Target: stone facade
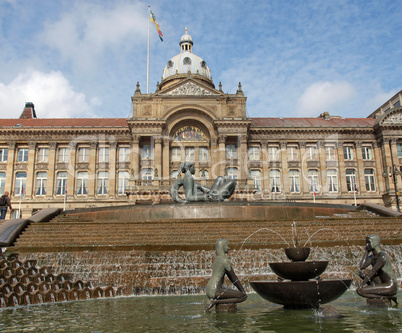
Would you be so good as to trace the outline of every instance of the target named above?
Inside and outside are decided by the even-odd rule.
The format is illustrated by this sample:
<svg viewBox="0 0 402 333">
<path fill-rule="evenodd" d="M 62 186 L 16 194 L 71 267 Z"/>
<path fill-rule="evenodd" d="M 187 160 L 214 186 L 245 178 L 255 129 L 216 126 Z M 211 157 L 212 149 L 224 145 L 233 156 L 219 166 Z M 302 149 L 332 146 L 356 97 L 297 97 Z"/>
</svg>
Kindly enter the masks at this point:
<svg viewBox="0 0 402 333">
<path fill-rule="evenodd" d="M 240 83 L 236 94 L 224 93 L 221 85 L 216 89 L 206 65 L 203 60 L 199 66 L 204 72 L 186 70 L 186 66 L 177 67 L 176 72 L 165 75 L 154 93 L 143 94 L 138 83 L 132 99 L 133 113 L 130 119 L 37 119 L 33 103 L 27 103 L 19 119 L 0 119 L 0 193 L 10 191 L 15 217 L 21 196 L 22 215 L 27 216 L 37 209 L 52 207 L 76 208 L 170 201 L 169 190 L 171 181 L 179 176 L 180 163 L 188 159 L 195 162 L 197 181 L 209 186 L 218 175 L 236 179 L 239 183 L 232 200 L 281 200 L 349 204 L 368 202 L 396 208 L 394 174 L 397 188 L 402 157 L 402 123 L 401 92 L 392 98 L 392 107 L 384 112 L 373 113 L 367 118 L 342 118 L 323 113 L 317 118 L 250 118 L 246 116 L 246 99 Z M 185 42 L 181 41 L 182 52 L 192 52 L 192 41 L 186 33 Z M 164 73 L 173 66 L 177 56 L 169 61 Z M 184 57 L 184 61 L 198 61 L 199 57 Z"/>
</svg>

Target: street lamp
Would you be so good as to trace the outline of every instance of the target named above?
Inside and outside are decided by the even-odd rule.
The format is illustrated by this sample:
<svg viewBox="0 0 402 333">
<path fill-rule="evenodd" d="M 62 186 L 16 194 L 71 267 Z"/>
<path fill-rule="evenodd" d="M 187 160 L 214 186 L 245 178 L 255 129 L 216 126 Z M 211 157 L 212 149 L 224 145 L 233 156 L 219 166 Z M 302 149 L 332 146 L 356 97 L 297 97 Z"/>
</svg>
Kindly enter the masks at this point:
<svg viewBox="0 0 402 333">
<path fill-rule="evenodd" d="M 401 175 L 401 173 L 397 166 L 395 165 L 391 166 L 393 167 L 389 167 L 389 171 L 384 171 L 383 175 L 385 179 L 388 176 L 393 178 L 394 188 L 395 192 L 395 196 L 396 204 L 398 212 L 400 212 L 399 199 L 399 194 L 397 188 L 397 180 L 396 176 L 399 175 Z"/>
</svg>

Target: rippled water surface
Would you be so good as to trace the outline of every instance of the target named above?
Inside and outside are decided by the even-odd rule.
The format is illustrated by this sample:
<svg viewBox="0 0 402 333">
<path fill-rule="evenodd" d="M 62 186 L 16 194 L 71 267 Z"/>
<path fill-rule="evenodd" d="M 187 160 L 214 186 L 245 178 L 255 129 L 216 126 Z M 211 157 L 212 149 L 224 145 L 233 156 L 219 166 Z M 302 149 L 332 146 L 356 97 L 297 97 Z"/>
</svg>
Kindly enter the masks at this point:
<svg viewBox="0 0 402 333">
<path fill-rule="evenodd" d="M 257 294 L 250 294 L 246 302 L 239 304 L 237 313 L 205 313 L 206 297 L 201 295 L 195 296 L 133 297 L 128 297 L 36 305 L 6 309 L 0 310 L 0 332 L 27 332 L 31 331 L 42 332 L 279 332 L 357 332 L 361 333 L 376 332 L 402 332 L 402 304 L 397 308 L 385 308 L 367 307 L 365 299 L 356 296 L 355 292 L 349 291 L 342 297 L 331 303 L 344 317 L 337 319 L 324 318 L 319 310 L 286 310 L 281 306 L 272 304 L 262 299 Z M 398 295 L 398 300 L 402 302 L 402 291 Z"/>
</svg>

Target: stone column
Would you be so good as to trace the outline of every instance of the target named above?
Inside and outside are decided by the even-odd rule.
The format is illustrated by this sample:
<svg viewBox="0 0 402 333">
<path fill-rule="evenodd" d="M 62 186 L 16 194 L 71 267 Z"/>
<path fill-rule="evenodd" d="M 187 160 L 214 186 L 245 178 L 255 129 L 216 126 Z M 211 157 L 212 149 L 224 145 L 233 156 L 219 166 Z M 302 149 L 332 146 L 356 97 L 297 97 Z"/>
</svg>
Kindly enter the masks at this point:
<svg viewBox="0 0 402 333">
<path fill-rule="evenodd" d="M 140 140 L 140 136 L 136 135 L 133 135 L 132 140 L 131 159 L 131 168 L 134 169 L 134 179 L 138 179 L 141 170 L 140 169 L 140 164 L 139 166 L 140 158 L 140 149 L 139 144 Z"/>
<path fill-rule="evenodd" d="M 214 180 L 217 176 L 223 176 L 225 172 L 226 164 L 226 149 L 225 151 L 226 145 L 225 147 L 226 141 L 226 136 L 222 135 L 220 135 L 219 138 L 219 144 L 218 148 L 219 158 L 218 164 L 217 164 L 215 169 L 216 174 L 212 176 Z"/>
<path fill-rule="evenodd" d="M 356 183 L 360 194 L 361 193 L 366 193 L 365 181 L 364 170 L 363 158 L 362 151 L 362 142 L 357 140 L 356 144 L 356 148 L 357 166 L 357 176 Z"/>
<path fill-rule="evenodd" d="M 55 182 L 55 176 L 56 156 L 56 150 L 57 146 L 56 142 L 50 142 L 49 145 L 48 167 L 47 182 L 46 197 L 49 198 L 53 198 L 54 196 Z"/>
<path fill-rule="evenodd" d="M 346 175 L 345 161 L 344 159 L 343 148 L 344 142 L 337 142 L 337 146 L 338 164 L 340 187 L 340 191 L 339 193 L 340 195 L 349 193 L 348 192 L 347 190 Z"/>
<path fill-rule="evenodd" d="M 280 142 L 281 155 L 282 175 L 282 185 L 283 183 L 282 193 L 286 195 L 290 194 L 290 187 L 289 180 L 288 167 L 287 148 L 287 143 L 285 142 Z"/>
<path fill-rule="evenodd" d="M 162 161 L 163 167 L 162 165 L 161 176 L 164 178 L 162 179 L 169 180 L 170 178 L 170 139 L 168 138 L 164 138 L 163 141 L 163 154 Z"/>
<path fill-rule="evenodd" d="M 211 165 L 211 169 L 209 173 L 210 180 L 211 179 L 215 179 L 216 177 L 216 173 L 220 173 L 219 162 L 220 156 L 219 152 L 218 143 L 218 139 L 216 138 L 211 138 L 210 143 L 210 147 Z"/>
<path fill-rule="evenodd" d="M 154 140 L 154 169 L 155 167 L 154 172 L 155 174 L 155 169 L 157 169 L 158 179 L 162 174 L 162 138 L 158 137 Z"/>
<path fill-rule="evenodd" d="M 69 144 L 70 155 L 69 158 L 68 172 L 67 187 L 67 199 L 74 198 L 76 194 L 75 188 L 76 168 L 75 170 L 76 160 L 76 156 L 77 142 L 73 141 Z"/>
<path fill-rule="evenodd" d="M 10 198 L 14 192 L 12 186 L 13 186 L 13 182 L 15 178 L 15 173 L 14 175 L 15 170 L 14 168 L 16 144 L 15 142 L 9 142 L 8 145 L 8 154 L 7 161 L 6 174 L 5 187 L 5 191 L 8 191 L 10 194 Z"/>
<path fill-rule="evenodd" d="M 240 154 L 239 159 L 240 163 L 240 179 L 247 179 L 248 175 L 248 157 L 247 140 L 247 136 L 245 135 L 241 135 L 240 138 Z"/>
<path fill-rule="evenodd" d="M 116 196 L 117 192 L 116 176 L 117 174 L 116 162 L 117 160 L 117 141 L 116 143 L 115 141 L 110 143 L 109 150 L 109 160 L 108 164 L 109 168 L 108 167 L 109 175 L 109 183 L 108 194 L 109 198 L 112 197 Z"/>
<path fill-rule="evenodd" d="M 36 147 L 37 143 L 35 142 L 30 142 L 29 145 L 28 159 L 27 172 L 25 199 L 31 199 L 33 195 L 33 193 L 35 189 L 35 167 Z"/>
<path fill-rule="evenodd" d="M 388 175 L 384 178 L 386 191 L 389 192 L 391 187 L 390 186 L 391 179 L 388 174 L 389 174 L 389 170 L 390 166 L 392 169 L 392 162 L 390 145 L 389 143 L 390 139 L 388 138 L 383 138 L 382 147 L 382 152 L 383 160 L 384 170 L 387 174 Z"/>
<path fill-rule="evenodd" d="M 396 166 L 399 166 L 399 161 L 397 149 L 397 140 L 396 138 L 392 138 L 390 141 L 390 145 L 392 160 L 392 164 Z"/>
<path fill-rule="evenodd" d="M 305 195 L 309 195 L 308 171 L 307 161 L 305 157 L 306 153 L 306 142 L 304 141 L 300 141 L 299 143 L 300 155 L 299 159 L 301 164 L 301 176 L 300 174 L 301 180 L 300 179 L 301 185 L 301 193 Z"/>
<path fill-rule="evenodd" d="M 317 141 L 317 148 L 319 156 L 320 174 L 320 186 L 321 192 L 322 194 L 327 193 L 328 193 L 327 174 L 326 159 L 325 144 L 323 141 L 319 141 L 318 143 Z"/>
<path fill-rule="evenodd" d="M 375 177 L 377 184 L 377 190 L 380 194 L 384 193 L 385 189 L 385 184 L 383 174 L 384 170 L 382 157 L 381 156 L 381 152 L 378 141 L 375 141 L 374 144 L 375 167 L 376 173 Z"/>
<path fill-rule="evenodd" d="M 268 194 L 270 192 L 269 189 L 269 171 L 268 150 L 268 141 L 264 139 L 261 143 L 262 164 L 262 176 L 261 174 L 262 182 L 262 190 L 264 194 Z"/>
<path fill-rule="evenodd" d="M 94 197 L 97 192 L 96 190 L 97 184 L 97 177 L 96 162 L 97 148 L 97 144 L 96 142 L 91 142 L 90 144 L 89 153 L 89 157 L 88 178 L 88 197 Z"/>
</svg>

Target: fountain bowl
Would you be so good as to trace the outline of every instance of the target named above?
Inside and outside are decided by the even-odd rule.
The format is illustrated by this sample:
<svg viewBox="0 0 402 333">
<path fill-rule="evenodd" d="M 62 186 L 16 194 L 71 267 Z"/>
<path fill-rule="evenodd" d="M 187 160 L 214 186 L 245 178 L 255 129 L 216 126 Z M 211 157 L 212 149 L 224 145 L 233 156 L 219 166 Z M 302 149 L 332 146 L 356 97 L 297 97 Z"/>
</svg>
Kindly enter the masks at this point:
<svg viewBox="0 0 402 333">
<path fill-rule="evenodd" d="M 285 248 L 285 253 L 289 260 L 293 261 L 294 262 L 305 261 L 308 257 L 310 253 L 310 248 L 306 247 L 288 247 L 290 248 Z"/>
<path fill-rule="evenodd" d="M 294 281 L 306 281 L 314 278 L 320 275 L 324 272 L 328 265 L 328 261 L 305 261 L 301 262 L 282 262 L 268 263 L 274 273 L 280 277 L 284 279 L 288 279 Z"/>
<path fill-rule="evenodd" d="M 283 282 L 271 281 L 260 281 L 250 282 L 250 284 L 255 291 L 263 298 L 273 303 L 282 305 L 286 308 L 318 308 L 320 304 L 328 303 L 340 297 L 350 286 L 352 282 L 352 279 L 324 280 L 308 281 L 287 281 Z"/>
</svg>

